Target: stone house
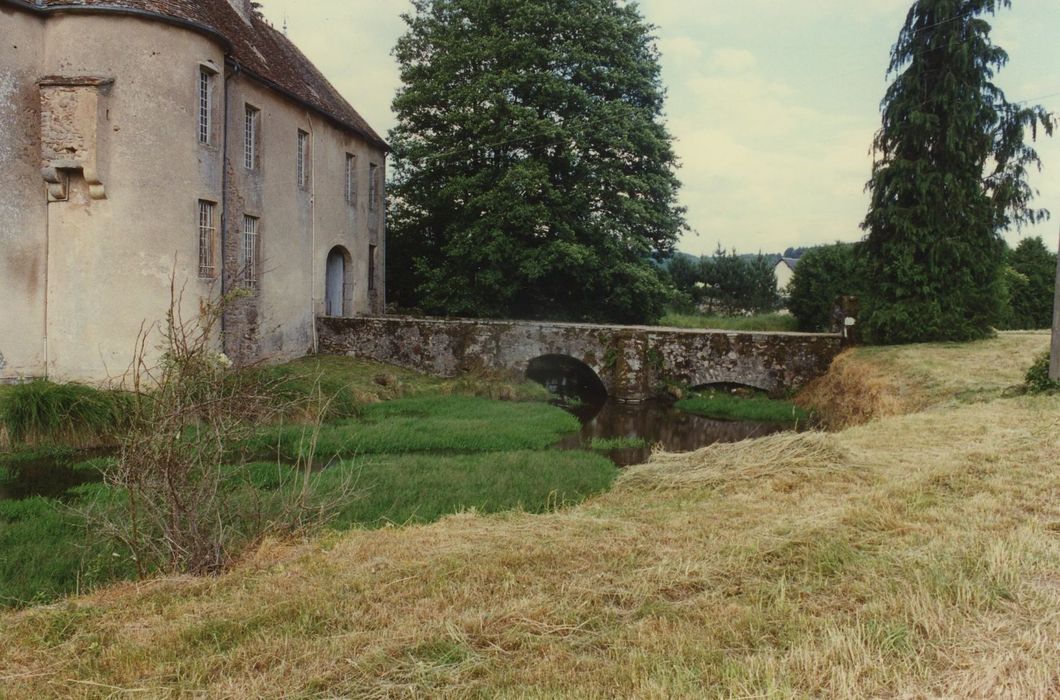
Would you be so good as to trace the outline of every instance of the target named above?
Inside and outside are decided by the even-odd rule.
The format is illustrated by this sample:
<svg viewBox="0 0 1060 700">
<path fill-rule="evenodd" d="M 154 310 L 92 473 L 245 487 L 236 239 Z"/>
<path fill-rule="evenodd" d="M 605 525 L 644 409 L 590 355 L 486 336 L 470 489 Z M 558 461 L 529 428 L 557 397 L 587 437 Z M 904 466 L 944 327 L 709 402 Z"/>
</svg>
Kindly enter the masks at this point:
<svg viewBox="0 0 1060 700">
<path fill-rule="evenodd" d="M 120 377 L 129 367 L 139 329 L 165 318 L 175 280 L 185 318 L 194 318 L 202 298 L 215 298 L 238 287 L 243 290 L 225 314 L 219 344 L 234 360 L 289 359 L 315 350 L 317 315 L 348 316 L 381 313 L 383 306 L 385 142 L 289 40 L 259 17 L 250 0 L 0 0 L 0 381 L 42 376 L 91 381 Z"/>
</svg>

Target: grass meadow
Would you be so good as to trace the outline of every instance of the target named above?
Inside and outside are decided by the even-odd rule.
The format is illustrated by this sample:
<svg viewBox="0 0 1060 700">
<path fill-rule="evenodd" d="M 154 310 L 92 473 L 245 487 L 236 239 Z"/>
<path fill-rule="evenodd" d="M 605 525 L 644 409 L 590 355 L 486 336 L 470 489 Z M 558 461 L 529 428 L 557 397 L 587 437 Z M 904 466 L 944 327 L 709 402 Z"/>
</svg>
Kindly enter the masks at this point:
<svg viewBox="0 0 1060 700">
<path fill-rule="evenodd" d="M 835 419 L 859 415 L 849 427 L 829 433 L 784 434 L 677 455 L 656 454 L 649 464 L 625 471 L 612 488 L 574 507 L 544 514 L 460 512 L 426 525 L 328 533 L 302 541 L 266 541 L 236 569 L 216 579 L 181 578 L 117 585 L 58 605 L 4 613 L 0 620 L 0 695 L 17 697 L 146 695 L 348 697 L 763 697 L 982 697 L 1047 698 L 1060 692 L 1060 585 L 1060 396 L 1011 396 L 1005 390 L 1048 343 L 1047 335 L 1003 336 L 962 347 L 935 345 L 855 351 L 816 390 Z M 858 376 L 884 394 L 885 386 L 901 394 L 888 404 L 859 389 Z"/>
</svg>

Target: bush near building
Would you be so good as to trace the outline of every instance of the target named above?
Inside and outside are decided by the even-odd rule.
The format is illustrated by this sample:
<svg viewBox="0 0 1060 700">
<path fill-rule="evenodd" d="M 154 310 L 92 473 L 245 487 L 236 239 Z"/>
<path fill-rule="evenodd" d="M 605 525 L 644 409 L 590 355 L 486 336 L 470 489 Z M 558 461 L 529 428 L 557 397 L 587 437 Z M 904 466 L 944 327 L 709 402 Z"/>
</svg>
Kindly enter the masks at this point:
<svg viewBox="0 0 1060 700">
<path fill-rule="evenodd" d="M 843 296 L 863 296 L 863 264 L 859 256 L 859 244 L 837 243 L 833 245 L 812 248 L 805 252 L 800 261 L 789 289 L 789 310 L 798 320 L 799 330 L 813 332 L 830 330 L 833 323 L 833 312 L 837 299 Z"/>
</svg>

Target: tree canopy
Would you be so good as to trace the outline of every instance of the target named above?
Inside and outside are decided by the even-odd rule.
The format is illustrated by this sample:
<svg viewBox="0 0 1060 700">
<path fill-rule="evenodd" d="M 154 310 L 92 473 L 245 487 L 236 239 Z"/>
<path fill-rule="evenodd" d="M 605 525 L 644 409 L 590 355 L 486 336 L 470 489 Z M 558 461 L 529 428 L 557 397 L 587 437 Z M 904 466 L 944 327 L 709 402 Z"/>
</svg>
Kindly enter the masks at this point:
<svg viewBox="0 0 1060 700">
<path fill-rule="evenodd" d="M 389 286 L 398 303 L 436 313 L 629 322 L 654 320 L 662 312 L 668 289 L 652 259 L 667 256 L 685 225 L 683 209 L 676 205 L 676 163 L 670 136 L 661 121 L 664 99 L 658 55 L 651 29 L 634 5 L 614 0 L 413 0 L 414 11 L 403 16 L 408 28 L 395 49 L 403 84 L 393 104 L 399 124 L 389 133 L 395 156 L 389 235 Z"/>
<path fill-rule="evenodd" d="M 864 249 L 868 282 L 864 322 L 868 337 L 879 342 L 970 339 L 988 335 L 1000 312 L 1004 243 L 1000 233 L 1010 226 L 1043 220 L 1049 213 L 1031 207 L 1034 192 L 1027 182 L 1028 169 L 1040 166 L 1036 152 L 1026 142 L 1041 130 L 1052 134 L 1050 118 L 1042 108 L 1011 103 L 992 79 L 1007 62 L 1007 54 L 990 40 L 991 25 L 981 16 L 1010 6 L 1010 0 L 917 0 L 910 10 L 891 55 L 889 74 L 896 76 L 882 102 L 882 127 L 874 141 L 876 158 L 870 183 L 871 205 L 863 227 L 869 232 Z"/>
<path fill-rule="evenodd" d="M 1006 267 L 1005 284 L 1008 292 L 1007 301 L 1001 327 L 1008 329 L 1047 329 L 1052 324 L 1057 256 L 1049 250 L 1041 238 L 1024 238 L 1014 250 L 1008 250 L 1005 257 Z"/>
<path fill-rule="evenodd" d="M 668 263 L 667 270 L 678 295 L 673 304 L 680 310 L 727 314 L 757 313 L 776 310 L 780 303 L 775 272 L 776 256 L 756 255 L 742 255 L 724 250 L 719 245 L 712 257 L 704 256 L 698 259 L 682 254 L 676 256 Z"/>
</svg>

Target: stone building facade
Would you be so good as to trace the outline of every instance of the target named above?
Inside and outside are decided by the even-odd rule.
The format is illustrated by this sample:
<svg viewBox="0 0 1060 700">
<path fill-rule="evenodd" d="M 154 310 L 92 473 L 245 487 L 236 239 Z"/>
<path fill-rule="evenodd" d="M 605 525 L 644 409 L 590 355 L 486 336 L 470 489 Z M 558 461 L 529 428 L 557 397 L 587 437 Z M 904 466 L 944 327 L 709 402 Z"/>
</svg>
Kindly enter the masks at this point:
<svg viewBox="0 0 1060 700">
<path fill-rule="evenodd" d="M 0 381 L 42 376 L 93 381 L 119 377 L 128 369 L 140 329 L 165 318 L 175 281 L 185 318 L 195 317 L 201 300 L 241 289 L 225 315 L 219 343 L 234 360 L 289 359 L 316 350 L 315 317 L 381 313 L 384 305 L 384 189 L 386 144 L 298 49 L 257 14 L 249 0 L 0 0 Z"/>
</svg>

